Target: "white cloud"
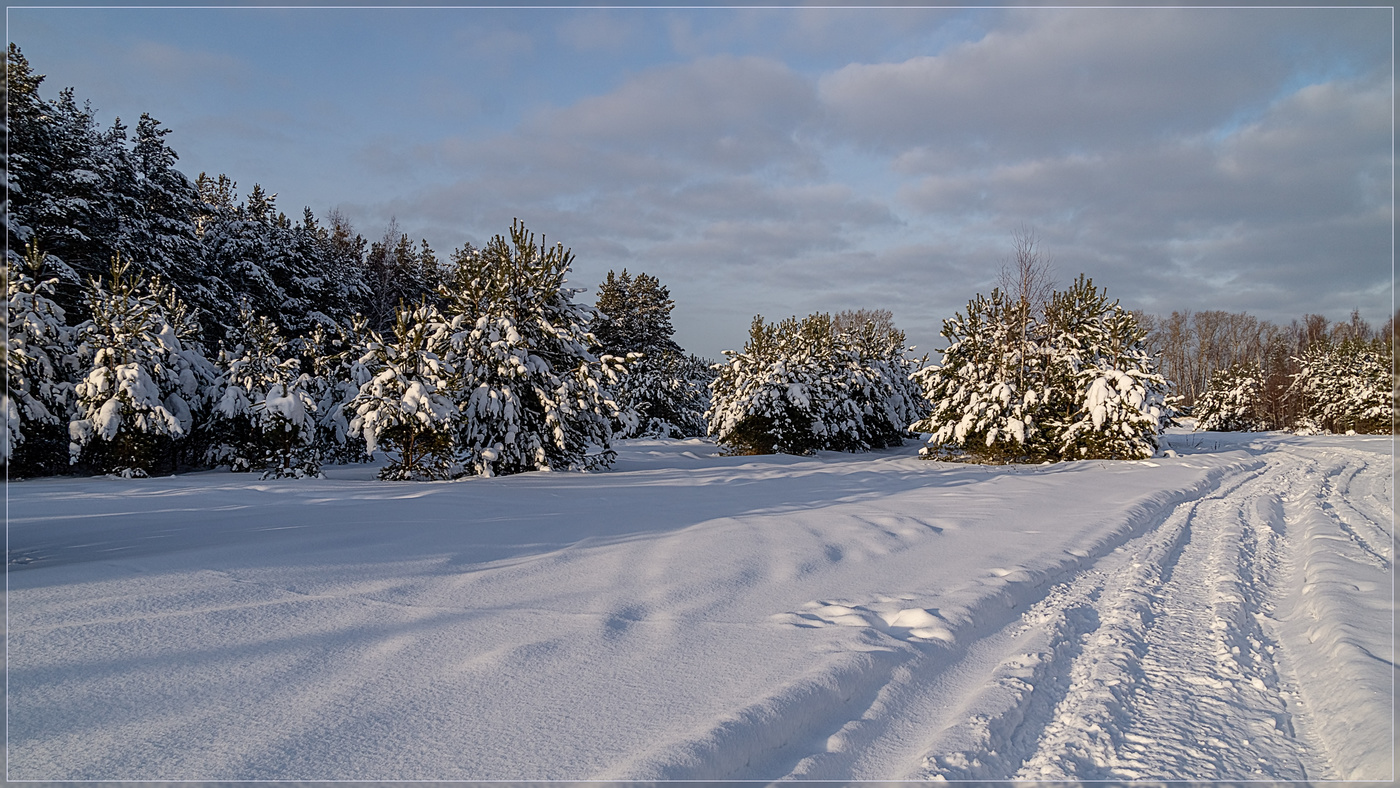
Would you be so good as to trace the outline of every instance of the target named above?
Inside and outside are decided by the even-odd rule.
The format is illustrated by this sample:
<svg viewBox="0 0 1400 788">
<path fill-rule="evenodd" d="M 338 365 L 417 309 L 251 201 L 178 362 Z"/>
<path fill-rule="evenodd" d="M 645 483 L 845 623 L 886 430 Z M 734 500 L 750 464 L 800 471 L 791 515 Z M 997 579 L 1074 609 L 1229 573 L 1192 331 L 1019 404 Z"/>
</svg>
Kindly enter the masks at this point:
<svg viewBox="0 0 1400 788">
<path fill-rule="evenodd" d="M 1295 71 L 1278 29 L 1298 20 L 1286 14 L 1261 14 L 1249 9 L 1021 9 L 1009 25 L 935 55 L 884 63 L 852 63 L 821 78 L 820 93 L 843 133 L 896 154 L 916 147 L 954 151 L 956 156 L 995 160 L 1067 151 L 1094 150 L 1131 141 L 1200 133 L 1238 115 L 1262 108 Z"/>
<path fill-rule="evenodd" d="M 561 139 L 580 141 L 603 149 L 666 154 L 732 170 L 744 170 L 765 166 L 777 159 L 787 159 L 799 153 L 794 132 L 814 117 L 818 108 L 812 84 L 776 60 L 753 57 L 714 56 L 679 65 L 646 70 L 610 93 L 585 98 L 568 107 L 542 112 L 526 124 L 526 131 Z"/>
</svg>

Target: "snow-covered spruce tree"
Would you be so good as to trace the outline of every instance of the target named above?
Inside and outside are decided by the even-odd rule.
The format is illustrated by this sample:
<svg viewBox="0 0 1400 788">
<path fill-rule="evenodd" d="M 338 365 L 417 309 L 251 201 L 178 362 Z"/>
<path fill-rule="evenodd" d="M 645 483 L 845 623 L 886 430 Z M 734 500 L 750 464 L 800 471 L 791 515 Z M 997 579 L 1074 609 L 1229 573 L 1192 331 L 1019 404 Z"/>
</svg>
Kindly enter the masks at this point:
<svg viewBox="0 0 1400 788">
<path fill-rule="evenodd" d="M 132 477 L 174 470 L 175 442 L 188 434 L 195 420 L 191 405 L 208 393 L 200 388 L 208 363 L 199 352 L 184 347 L 174 326 L 148 284 L 145 288 L 119 258 L 113 258 L 108 284 L 90 279 L 86 303 L 92 318 L 76 328 L 77 354 L 84 368 L 77 385 L 75 417 L 69 424 L 70 460 L 98 470 Z"/>
<path fill-rule="evenodd" d="M 588 330 L 596 311 L 572 300 L 579 291 L 565 286 L 573 255 L 561 245 L 545 247 L 518 220 L 512 224 L 509 241 L 498 234 L 483 250 L 466 249 L 453 253 L 450 280 L 444 292 L 454 316 L 452 343 L 461 375 L 459 453 L 465 473 L 492 476 L 536 470 L 587 470 L 609 466 L 616 456 L 610 445 L 612 421 L 619 409 L 608 393 L 626 371 L 622 359 L 590 352 L 597 340 Z"/>
<path fill-rule="evenodd" d="M 225 387 L 215 408 L 217 441 L 210 459 L 217 464 L 226 464 L 234 471 L 263 470 L 263 478 L 320 477 L 321 447 L 316 441 L 316 406 L 309 377 L 299 372 L 300 359 L 283 356 L 288 346 L 274 320 L 256 314 L 244 303 L 239 326 L 234 329 L 218 360 L 225 377 Z"/>
<path fill-rule="evenodd" d="M 7 294 L 5 361 L 6 386 L 2 406 L 7 427 L 0 437 L 0 462 L 15 476 L 46 475 L 60 472 L 68 464 L 66 428 L 74 393 L 64 361 L 72 361 L 71 330 L 66 324 L 64 311 L 50 297 L 56 280 L 44 277 L 44 256 L 32 242 L 17 267 L 7 260 L 4 269 L 4 284 Z"/>
<path fill-rule="evenodd" d="M 1258 363 L 1240 363 L 1216 371 L 1211 377 L 1206 389 L 1193 407 L 1197 421 L 1196 430 L 1217 431 L 1257 431 L 1266 429 L 1266 423 L 1262 415 L 1264 374 Z"/>
<path fill-rule="evenodd" d="M 979 294 L 967 305 L 966 311 L 944 321 L 941 335 L 951 343 L 943 352 L 942 363 L 920 369 L 913 376 L 931 407 L 930 414 L 910 426 L 914 431 L 932 433 L 927 445 L 920 452 L 923 456 L 950 459 L 971 459 L 983 462 L 1036 462 L 1057 457 L 1055 446 L 1040 425 L 1047 412 L 1046 361 L 1038 326 L 1032 326 L 1030 341 L 1023 341 L 1022 327 L 1029 322 L 1027 301 L 1010 299 L 998 288 L 988 298 Z"/>
<path fill-rule="evenodd" d="M 163 138 L 172 132 L 144 112 L 139 119 L 128 160 L 132 177 L 123 181 L 132 210 L 120 218 L 118 245 L 125 255 L 145 261 L 147 271 L 178 283 L 183 298 L 201 311 L 201 317 L 213 317 L 215 313 L 222 315 L 226 303 L 231 300 L 231 289 L 204 260 L 195 221 L 200 211 L 200 195 L 195 185 L 175 167 L 179 155 L 167 146 Z"/>
<path fill-rule="evenodd" d="M 1159 438 L 1172 416 L 1166 400 L 1169 388 L 1144 342 L 1146 334 L 1131 313 L 1112 301 L 1082 274 L 1067 291 L 1053 293 L 1046 308 L 1048 403 L 1052 413 L 1045 423 L 1061 459 L 1140 459 L 1153 456 L 1159 445 Z"/>
<path fill-rule="evenodd" d="M 830 315 L 815 314 L 801 320 L 791 318 L 769 325 L 758 315 L 751 326 L 750 337 L 742 352 L 726 351 L 727 358 L 711 387 L 711 405 L 707 415 L 709 433 L 735 454 L 782 453 L 804 455 L 817 450 L 861 451 L 897 443 L 906 433 L 903 427 L 923 412 L 911 387 L 905 381 L 915 365 L 903 358 L 903 334 L 878 338 L 872 327 L 865 349 L 855 334 L 837 331 Z"/>
<path fill-rule="evenodd" d="M 40 238 L 50 258 L 47 269 L 60 280 L 53 298 L 71 315 L 82 312 L 84 280 L 101 275 L 114 250 L 108 242 L 111 215 L 118 202 L 112 189 L 114 170 L 95 120 L 94 110 L 78 103 L 71 89 L 61 90 L 57 101 L 44 101 L 37 93 L 44 76 L 33 74 L 19 50 L 11 43 L 7 61 L 7 112 L 11 120 L 7 177 L 11 186 L 7 222 L 12 233 L 11 253 L 18 257 L 25 241 Z"/>
<path fill-rule="evenodd" d="M 633 277 L 626 269 L 619 275 L 610 270 L 600 287 L 597 302 L 599 313 L 593 327 L 600 353 L 628 359 L 628 373 L 612 393 L 622 412 L 613 424 L 615 437 L 689 437 L 705 434 L 704 412 L 708 406 L 708 385 L 713 375 L 699 374 L 696 359 L 687 356 L 671 338 L 674 333 L 670 315 L 674 305 L 667 288 L 656 278 L 643 273 Z"/>
<path fill-rule="evenodd" d="M 1392 430 L 1394 412 L 1393 349 L 1388 341 L 1348 339 L 1336 344 L 1324 339 L 1310 345 L 1298 360 L 1299 367 L 1290 393 L 1301 400 L 1303 418 L 1298 426 L 1305 431 L 1323 430 L 1335 433 L 1385 434 Z"/>
<path fill-rule="evenodd" d="M 242 202 L 235 203 L 235 183 L 222 175 L 215 179 L 202 174 L 196 183 L 202 198 L 199 239 L 209 263 L 224 273 L 236 297 L 247 301 L 258 314 L 276 314 L 282 327 L 295 338 L 305 335 L 315 324 L 333 325 L 341 316 L 326 312 L 337 309 L 348 283 L 332 281 L 332 276 L 343 274 L 322 255 L 333 250 L 322 244 L 317 227 L 294 224 L 275 208 L 276 194 L 269 194 L 257 183 Z M 315 222 L 308 213 L 303 219 Z"/>
<path fill-rule="evenodd" d="M 379 475 L 384 480 L 430 480 L 450 477 L 458 411 L 452 395 L 458 389 L 454 379 L 458 372 L 448 360 L 452 354 L 452 339 L 448 323 L 437 309 L 424 303 L 414 308 L 399 308 L 393 336 L 385 338 L 372 333 L 361 363 L 370 376 L 353 399 L 343 409 L 354 414 L 349 424 L 349 435 L 364 437 L 369 455 L 383 449 L 392 459 Z"/>
<path fill-rule="evenodd" d="M 301 221 L 292 230 L 294 255 L 305 265 L 309 265 L 311 274 L 302 278 L 299 286 L 307 300 L 309 322 L 313 330 L 318 327 L 326 336 L 336 337 L 346 325 L 354 321 L 370 293 L 365 270 L 363 238 L 351 235 L 351 229 L 343 217 L 333 211 L 328 225 L 322 225 L 308 207 Z M 302 335 L 309 337 L 309 330 Z"/>
<path fill-rule="evenodd" d="M 6 111 L 3 119 L 6 133 L 5 158 L 6 189 L 5 210 L 0 214 L 6 226 L 6 261 L 19 268 L 26 245 L 34 241 L 37 206 L 41 191 L 54 165 L 53 117 L 47 103 L 39 96 L 39 87 L 45 77 L 34 72 L 16 44 L 10 42 L 5 57 L 6 87 Z"/>
<path fill-rule="evenodd" d="M 350 437 L 349 424 L 353 414 L 346 408 L 372 376 L 361 360 L 366 354 L 370 339 L 367 321 L 357 314 L 344 324 L 327 329 L 317 324 L 304 340 L 302 346 L 302 366 L 309 378 L 307 388 L 316 404 L 317 422 L 317 442 L 325 460 L 336 463 L 356 463 L 369 461 L 365 442 Z"/>
</svg>

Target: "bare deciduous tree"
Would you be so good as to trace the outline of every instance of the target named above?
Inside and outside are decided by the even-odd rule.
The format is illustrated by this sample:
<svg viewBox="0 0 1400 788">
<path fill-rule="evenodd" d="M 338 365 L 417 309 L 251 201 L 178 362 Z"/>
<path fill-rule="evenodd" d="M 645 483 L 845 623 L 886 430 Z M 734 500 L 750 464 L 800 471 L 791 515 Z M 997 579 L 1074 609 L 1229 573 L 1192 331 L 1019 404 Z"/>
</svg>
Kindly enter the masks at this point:
<svg viewBox="0 0 1400 788">
<path fill-rule="evenodd" d="M 1023 391 L 1026 384 L 1026 365 L 1031 357 L 1031 333 L 1038 316 L 1043 313 L 1054 291 L 1051 258 L 1043 249 L 1033 228 L 1023 225 L 1013 232 L 1013 257 L 1003 265 L 998 277 L 997 287 L 1012 310 L 1019 347 L 1014 357 L 1017 367 L 1014 378 L 1018 391 Z"/>
<path fill-rule="evenodd" d="M 1323 315 L 1309 314 L 1283 327 L 1248 314 L 1219 311 L 1173 312 L 1169 318 L 1146 318 L 1139 323 L 1149 330 L 1148 345 L 1158 355 L 1161 371 L 1174 385 L 1183 405 L 1193 406 L 1206 389 L 1213 374 L 1237 364 L 1257 364 L 1264 373 L 1261 412 L 1270 428 L 1280 428 L 1296 423 L 1302 405 L 1289 392 L 1299 368 L 1298 360 L 1307 348 L 1320 342 L 1365 341 L 1390 335 L 1394 330 L 1394 318 L 1378 333 L 1355 311 L 1348 321 L 1331 322 Z"/>
<path fill-rule="evenodd" d="M 889 333 L 896 330 L 894 324 L 892 311 L 885 309 L 858 309 L 856 310 L 845 310 L 832 316 L 832 326 L 835 331 L 842 332 L 858 329 L 868 324 L 873 324 L 879 333 Z"/>
<path fill-rule="evenodd" d="M 1013 302 L 1023 304 L 1030 314 L 1039 313 L 1048 301 L 1055 285 L 1052 275 L 1052 259 L 1043 249 L 1038 237 L 1034 230 L 1024 225 L 1013 232 L 1013 258 L 1005 263 L 999 273 L 996 286 Z"/>
</svg>

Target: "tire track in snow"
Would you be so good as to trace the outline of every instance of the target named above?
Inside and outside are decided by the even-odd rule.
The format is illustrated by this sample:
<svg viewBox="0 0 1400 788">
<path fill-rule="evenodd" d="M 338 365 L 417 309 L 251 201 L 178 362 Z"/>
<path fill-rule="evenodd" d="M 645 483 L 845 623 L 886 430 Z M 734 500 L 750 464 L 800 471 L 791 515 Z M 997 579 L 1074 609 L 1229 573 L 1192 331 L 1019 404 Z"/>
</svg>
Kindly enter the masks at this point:
<svg viewBox="0 0 1400 788">
<path fill-rule="evenodd" d="M 928 729 L 944 724 L 950 708 L 977 709 L 966 724 L 946 732 L 945 747 L 952 738 L 996 746 L 972 746 L 978 754 L 946 779 L 971 779 L 1006 776 L 1010 763 L 1000 751 L 1016 749 L 1010 739 L 1028 736 L 1020 722 L 1052 707 L 1057 689 L 1067 684 L 1066 667 L 1080 649 L 1080 635 L 1099 626 L 1095 605 L 1104 566 L 1136 552 L 1134 545 L 1157 540 L 1179 510 L 1213 491 L 1232 488 L 1265 465 L 1256 461 L 1218 468 L 1194 487 L 1157 496 L 1131 510 L 1118 536 L 1086 552 L 1068 553 L 1074 558 L 1031 579 L 1008 584 L 999 595 L 983 598 L 965 617 L 976 624 L 955 628 L 940 647 L 914 643 L 926 652 L 896 669 L 868 707 L 858 709 L 825 741 L 825 749 L 797 761 L 785 777 L 800 779 L 898 779 L 913 775 L 925 780 L 935 775 L 924 773 Z M 968 687 L 986 688 L 978 699 L 968 703 Z M 905 764 L 892 771 L 891 764 Z"/>
<path fill-rule="evenodd" d="M 1265 463 L 1245 461 L 1209 470 L 1195 485 L 1150 496 L 1128 510 L 1122 523 L 1106 538 L 1086 550 L 1063 554 L 1053 565 L 1025 573 L 952 616 L 949 628 L 929 642 L 908 638 L 922 627 L 899 627 L 900 621 L 876 621 L 884 614 L 864 609 L 850 611 L 868 621 L 858 652 L 833 655 L 830 662 L 687 739 L 668 744 L 603 776 L 654 780 L 795 778 L 800 779 L 887 779 L 917 772 L 927 749 L 927 732 L 970 687 L 981 687 L 987 665 L 995 665 L 1005 652 L 994 636 L 1017 624 L 1021 611 L 1052 594 L 1064 578 L 1088 571 L 1126 541 L 1155 538 L 1163 521 L 1181 507 L 1262 468 Z M 1067 612 L 1062 627 L 1081 632 L 1095 625 L 1093 605 L 1082 601 Z M 1047 659 L 1043 666 L 1023 665 L 1021 671 L 1055 670 L 1067 660 Z M 955 676 L 959 671 L 976 675 L 978 683 L 969 684 Z M 906 764 L 898 775 L 890 774 L 890 763 Z M 1074 638 L 1057 638 L 1054 646 L 1062 650 L 1061 642 L 1074 643 Z M 1026 628 L 1019 627 L 1013 636 L 1026 635 Z"/>
<path fill-rule="evenodd" d="M 1140 657 L 1140 641 L 1132 635 L 1151 620 L 1149 589 L 1168 581 L 1190 535 L 1189 520 L 1200 499 L 1176 505 L 1157 528 L 1127 543 L 1096 566 L 1064 584 L 1015 623 L 1020 647 L 996 668 L 993 688 L 967 704 L 972 716 L 943 731 L 930 746 L 922 777 L 950 779 L 1007 779 L 1016 773 L 1060 726 L 1069 727 L 1065 707 L 1088 690 L 1103 710 L 1094 717 L 1114 717 L 1134 678 L 1126 668 Z M 1226 494 L 1250 477 L 1237 474 L 1216 495 Z M 1091 732 L 1105 728 L 1102 720 L 1087 721 Z"/>
<path fill-rule="evenodd" d="M 1358 534 L 1360 521 L 1343 518 L 1355 500 L 1373 511 L 1365 518 L 1385 536 L 1372 534 L 1379 541 L 1392 542 L 1382 523 L 1392 521 L 1390 466 L 1373 452 L 1330 450 L 1313 453 L 1311 462 L 1321 480 L 1310 488 L 1300 487 L 1281 497 L 1278 520 L 1287 524 L 1290 551 L 1281 567 L 1280 617 L 1273 628 L 1285 645 L 1284 659 L 1299 678 L 1298 701 L 1312 711 L 1309 728 L 1324 745 L 1338 779 L 1387 781 L 1394 779 L 1394 698 L 1398 672 L 1394 663 L 1393 569 L 1377 544 L 1371 544 Z M 1351 486 L 1359 478 L 1364 494 L 1356 495 Z"/>
<path fill-rule="evenodd" d="M 1322 484 L 1322 495 L 1318 496 L 1319 506 L 1357 546 L 1384 571 L 1390 571 L 1393 535 L 1385 529 L 1383 524 L 1389 516 L 1389 509 L 1380 517 L 1362 512 L 1358 505 L 1349 502 L 1351 483 L 1369 469 L 1369 463 L 1358 457 L 1353 457 L 1353 463 L 1346 463 L 1329 468 Z M 1356 497 L 1369 502 L 1376 497 L 1374 491 L 1368 490 L 1367 495 Z"/>
<path fill-rule="evenodd" d="M 1133 645 L 1138 660 L 1122 664 L 1125 692 L 1110 705 L 1113 715 L 1102 720 L 1094 687 L 1081 697 L 1072 692 L 1060 709 L 1062 716 L 1017 776 L 1137 779 L 1164 778 L 1306 779 L 1325 770 L 1310 753 L 1316 750 L 1299 739 L 1289 709 L 1280 694 L 1280 678 L 1271 656 L 1276 648 L 1255 617 L 1260 607 L 1260 589 L 1255 580 L 1258 539 L 1250 521 L 1260 485 L 1274 486 L 1275 479 L 1260 480 L 1228 498 L 1203 501 L 1188 516 L 1189 538 L 1151 601 L 1146 625 Z M 1115 677 L 1102 675 L 1099 663 L 1088 670 L 1099 685 L 1113 685 Z"/>
<path fill-rule="evenodd" d="M 1281 511 L 1272 489 L 1289 489 L 1296 470 L 1239 475 L 1209 497 L 1180 504 L 1156 530 L 1136 539 L 1050 595 L 1019 622 L 1023 632 L 985 690 L 961 710 L 962 721 L 946 729 L 931 742 L 922 778 L 965 779 L 1304 778 L 1326 770 L 1309 752 L 1321 751 L 1314 742 L 1300 743 L 1282 695 L 1289 692 L 1275 665 L 1276 645 L 1256 620 L 1265 610 L 1278 528 L 1264 515 Z"/>
</svg>

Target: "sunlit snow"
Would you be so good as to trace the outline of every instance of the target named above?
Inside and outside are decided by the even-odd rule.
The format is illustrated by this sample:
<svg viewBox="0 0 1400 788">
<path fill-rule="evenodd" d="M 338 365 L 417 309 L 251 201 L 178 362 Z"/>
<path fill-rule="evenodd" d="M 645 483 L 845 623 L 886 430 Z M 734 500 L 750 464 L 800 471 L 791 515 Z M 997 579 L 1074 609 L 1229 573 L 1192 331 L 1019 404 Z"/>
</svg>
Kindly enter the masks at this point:
<svg viewBox="0 0 1400 788">
<path fill-rule="evenodd" d="M 917 446 L 859 455 L 722 457 L 705 441 L 626 441 L 608 473 L 538 473 L 431 483 L 380 482 L 371 466 L 328 466 L 326 479 L 260 481 L 253 475 L 211 471 L 156 479 L 39 479 L 9 484 L 9 778 L 22 780 L 769 779 L 1389 779 L 1393 744 L 1391 440 L 1387 437 L 1172 434 L 1168 451 L 1148 462 L 1071 462 L 1033 467 L 948 464 L 917 459 Z"/>
</svg>

